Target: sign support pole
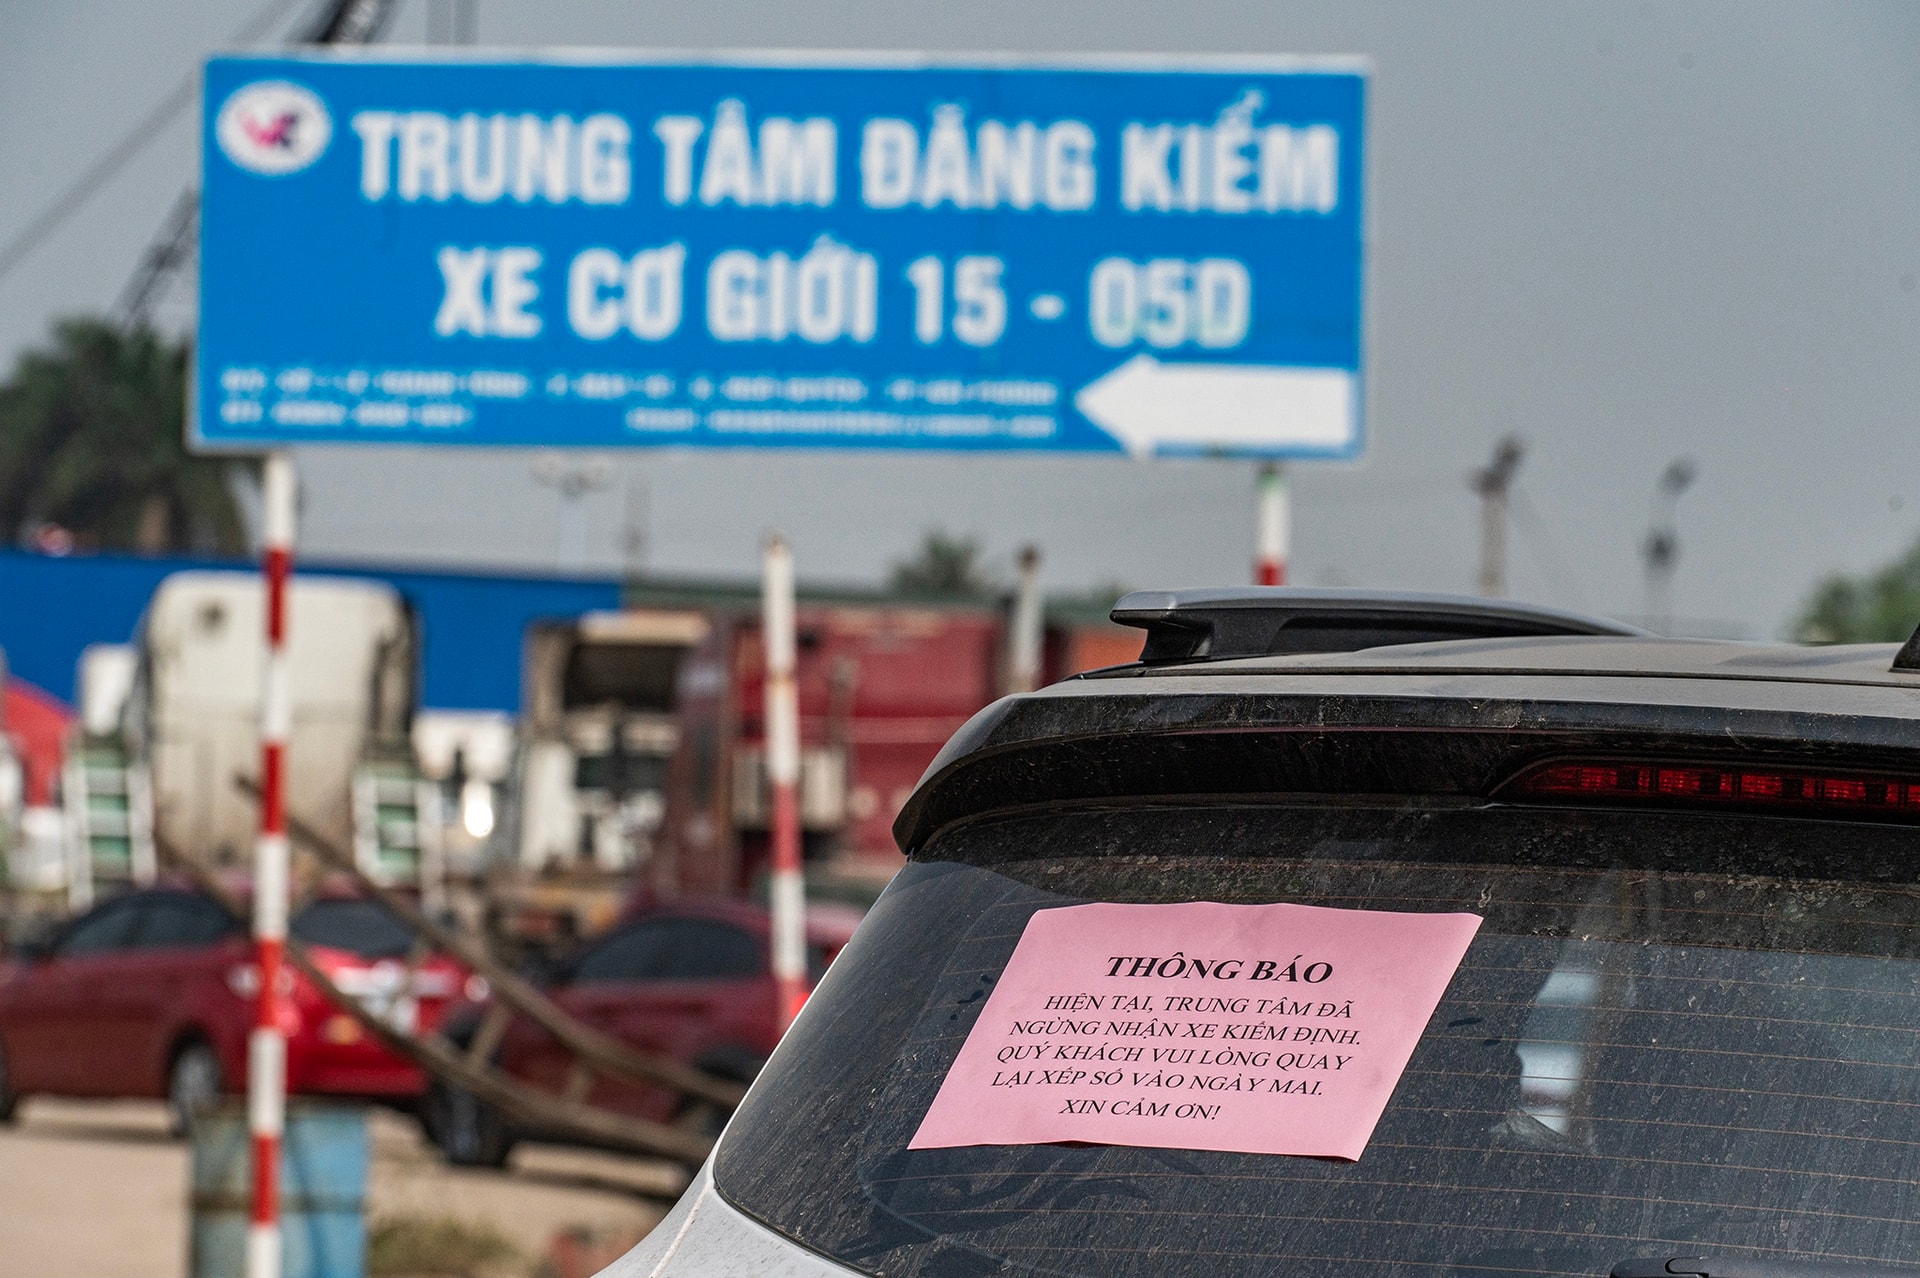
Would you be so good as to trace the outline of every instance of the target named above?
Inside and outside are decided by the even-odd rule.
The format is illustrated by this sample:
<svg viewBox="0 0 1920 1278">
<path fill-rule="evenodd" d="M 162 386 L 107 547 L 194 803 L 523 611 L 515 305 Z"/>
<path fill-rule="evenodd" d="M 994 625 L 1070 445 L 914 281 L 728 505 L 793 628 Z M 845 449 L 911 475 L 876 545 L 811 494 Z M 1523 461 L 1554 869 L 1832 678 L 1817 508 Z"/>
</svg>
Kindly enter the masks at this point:
<svg viewBox="0 0 1920 1278">
<path fill-rule="evenodd" d="M 779 1022 L 783 1033 L 806 998 L 804 898 L 799 800 L 800 749 L 796 665 L 794 568 L 791 550 L 784 538 L 774 534 L 766 543 L 763 568 L 762 637 L 766 660 L 765 697 L 765 754 L 770 793 L 772 967 L 777 991 Z"/>
<path fill-rule="evenodd" d="M 1290 535 L 1290 505 L 1284 471 L 1279 462 L 1267 462 L 1261 465 L 1258 478 L 1255 585 L 1280 586 L 1286 583 Z"/>
<path fill-rule="evenodd" d="M 265 639 L 260 716 L 261 757 L 260 814 L 254 873 L 253 922 L 258 980 L 255 1026 L 248 1041 L 248 1112 L 252 1149 L 251 1219 L 246 1252 L 246 1278 L 279 1278 L 282 1268 L 279 1190 L 280 1150 L 285 1118 L 287 1041 L 284 1026 L 283 958 L 289 909 L 290 857 L 286 823 L 286 746 L 291 724 L 291 688 L 287 654 L 288 620 L 287 596 L 295 536 L 296 508 L 294 467 L 289 453 L 277 450 L 266 457 L 263 482 L 263 576 L 265 611 Z"/>
</svg>

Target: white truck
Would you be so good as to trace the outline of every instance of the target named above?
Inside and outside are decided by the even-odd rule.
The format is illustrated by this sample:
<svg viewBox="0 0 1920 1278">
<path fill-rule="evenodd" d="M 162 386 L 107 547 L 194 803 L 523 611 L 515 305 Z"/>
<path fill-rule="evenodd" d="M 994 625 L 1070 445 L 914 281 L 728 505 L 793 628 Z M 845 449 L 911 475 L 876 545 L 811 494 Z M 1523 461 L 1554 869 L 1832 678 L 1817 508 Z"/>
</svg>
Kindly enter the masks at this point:
<svg viewBox="0 0 1920 1278">
<path fill-rule="evenodd" d="M 630 895 L 636 872 L 652 857 L 665 813 L 669 778 L 681 740 L 675 704 L 687 658 L 708 638 L 711 623 L 699 612 L 678 609 L 588 613 L 578 618 L 535 623 L 525 635 L 522 715 L 509 762 L 498 786 L 499 810 L 488 847 L 495 870 L 489 884 L 489 930 L 516 943 L 554 944 L 610 924 Z"/>
<path fill-rule="evenodd" d="M 89 706 L 63 778 L 77 889 L 85 877 L 144 877 L 169 847 L 216 865 L 245 866 L 250 860 L 258 819 L 255 801 L 235 780 L 258 778 L 265 591 L 257 575 L 242 572 L 191 571 L 172 574 L 155 590 L 134 640 L 130 679 L 96 657 L 97 682 L 125 687 L 118 714 Z M 435 871 L 437 803 L 418 773 L 409 734 L 416 695 L 418 644 L 412 613 L 397 592 L 383 583 L 340 577 L 296 576 L 289 591 L 291 730 L 286 758 L 289 813 L 341 847 L 351 847 L 363 868 L 387 882 L 414 882 Z"/>
<path fill-rule="evenodd" d="M 573 621 L 541 623 L 530 628 L 526 640 L 520 748 L 509 783 L 508 820 L 503 830 L 512 858 L 528 871 L 585 867 L 623 876 L 646 859 L 664 814 L 668 769 L 679 741 L 674 704 L 682 663 L 708 635 L 709 622 L 698 613 L 677 610 L 589 613 Z"/>
</svg>

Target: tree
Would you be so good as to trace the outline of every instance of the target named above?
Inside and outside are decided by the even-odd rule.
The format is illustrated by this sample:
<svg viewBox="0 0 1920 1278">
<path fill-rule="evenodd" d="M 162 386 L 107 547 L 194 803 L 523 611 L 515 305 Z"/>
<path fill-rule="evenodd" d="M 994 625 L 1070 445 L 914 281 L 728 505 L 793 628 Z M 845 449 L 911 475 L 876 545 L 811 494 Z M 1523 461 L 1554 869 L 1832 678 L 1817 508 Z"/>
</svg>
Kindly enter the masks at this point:
<svg viewBox="0 0 1920 1278">
<path fill-rule="evenodd" d="M 0 538 L 17 545 L 46 523 L 65 528 L 82 548 L 239 553 L 246 549 L 245 524 L 232 487 L 234 478 L 253 473 L 252 461 L 196 457 L 186 452 L 183 436 L 188 354 L 185 343 L 170 341 L 144 326 L 127 334 L 101 320 L 73 319 L 56 324 L 52 348 L 26 352 L 0 390 Z"/>
<path fill-rule="evenodd" d="M 980 544 L 976 538 L 951 536 L 940 528 L 928 531 L 914 557 L 895 562 L 890 572 L 889 585 L 894 592 L 907 597 L 929 599 L 975 600 L 989 597 L 995 593 L 995 586 L 980 564 Z"/>
<path fill-rule="evenodd" d="M 1900 557 L 1872 573 L 1857 577 L 1838 573 L 1822 580 L 1813 591 L 1792 631 L 1797 640 L 1810 643 L 1899 642 L 1908 638 L 1920 622 L 1920 540 Z"/>
</svg>

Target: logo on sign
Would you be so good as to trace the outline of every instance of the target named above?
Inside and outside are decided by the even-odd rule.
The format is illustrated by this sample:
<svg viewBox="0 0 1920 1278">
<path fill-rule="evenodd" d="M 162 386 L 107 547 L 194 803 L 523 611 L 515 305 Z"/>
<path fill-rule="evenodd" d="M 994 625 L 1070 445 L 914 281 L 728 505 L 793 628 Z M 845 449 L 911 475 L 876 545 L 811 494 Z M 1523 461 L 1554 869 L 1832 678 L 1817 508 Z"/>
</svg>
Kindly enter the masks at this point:
<svg viewBox="0 0 1920 1278">
<path fill-rule="evenodd" d="M 297 172 L 311 165 L 325 151 L 332 134 L 332 121 L 322 101 L 308 89 L 284 81 L 267 81 L 246 86 L 230 96 L 217 117 L 215 131 L 219 147 L 234 164 L 255 173 L 276 176 Z"/>
</svg>

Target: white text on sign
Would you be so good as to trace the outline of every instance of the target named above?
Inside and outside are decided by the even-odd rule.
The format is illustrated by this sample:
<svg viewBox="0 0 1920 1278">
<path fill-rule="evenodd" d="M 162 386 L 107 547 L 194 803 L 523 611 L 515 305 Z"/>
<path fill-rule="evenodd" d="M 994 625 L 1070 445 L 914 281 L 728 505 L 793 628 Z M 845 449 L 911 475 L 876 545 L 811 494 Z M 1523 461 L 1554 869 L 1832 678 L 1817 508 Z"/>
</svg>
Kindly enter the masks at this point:
<svg viewBox="0 0 1920 1278">
<path fill-rule="evenodd" d="M 834 207 L 839 200 L 841 128 L 829 117 L 750 116 L 744 104 L 729 98 L 707 115 L 660 115 L 641 135 L 620 115 L 599 112 L 577 120 L 565 114 L 360 111 L 351 120 L 361 145 L 360 192 L 366 201 L 626 204 L 633 196 L 636 136 L 654 140 L 660 199 L 669 206 Z M 1087 212 L 1098 203 L 1102 161 L 1095 132 L 1084 120 L 968 120 L 960 105 L 940 104 L 925 123 L 898 117 L 866 118 L 858 127 L 859 202 L 869 209 Z M 1235 103 L 1211 121 L 1132 121 L 1122 128 L 1118 158 L 1120 206 L 1132 213 L 1204 212 L 1230 215 L 1331 214 L 1339 205 L 1339 135 L 1330 125 L 1259 123 L 1253 97 Z"/>
</svg>

